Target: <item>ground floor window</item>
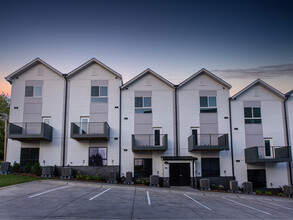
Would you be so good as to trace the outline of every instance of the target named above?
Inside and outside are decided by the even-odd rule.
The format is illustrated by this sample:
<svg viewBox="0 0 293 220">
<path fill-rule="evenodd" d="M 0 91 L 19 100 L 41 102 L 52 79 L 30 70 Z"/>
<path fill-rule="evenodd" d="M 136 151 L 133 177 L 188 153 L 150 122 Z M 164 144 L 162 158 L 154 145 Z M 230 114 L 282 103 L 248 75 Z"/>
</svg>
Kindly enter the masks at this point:
<svg viewBox="0 0 293 220">
<path fill-rule="evenodd" d="M 150 177 L 151 174 L 152 176 L 152 159 L 134 159 L 134 177 L 139 178 L 143 178 Z"/>
<path fill-rule="evenodd" d="M 107 164 L 107 148 L 105 147 L 92 147 L 90 148 L 89 149 L 89 166 L 106 166 Z"/>
<path fill-rule="evenodd" d="M 202 173 L 202 177 L 216 177 L 220 176 L 220 171 L 219 158 L 203 158 L 201 159 Z"/>
<path fill-rule="evenodd" d="M 22 166 L 27 165 L 25 164 L 29 162 L 32 165 L 39 162 L 39 148 L 21 148 L 20 165 Z"/>
<path fill-rule="evenodd" d="M 253 188 L 265 188 L 266 186 L 266 174 L 265 169 L 260 169 L 258 170 L 247 170 L 248 180 L 250 182 L 252 182 L 253 186 Z"/>
</svg>

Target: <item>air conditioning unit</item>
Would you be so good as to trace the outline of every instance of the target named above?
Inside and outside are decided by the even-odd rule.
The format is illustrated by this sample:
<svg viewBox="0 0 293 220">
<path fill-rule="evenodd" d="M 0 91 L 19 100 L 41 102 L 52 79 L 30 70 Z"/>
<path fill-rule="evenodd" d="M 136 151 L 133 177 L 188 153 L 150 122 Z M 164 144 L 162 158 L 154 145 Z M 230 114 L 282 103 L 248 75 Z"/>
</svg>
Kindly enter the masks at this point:
<svg viewBox="0 0 293 220">
<path fill-rule="evenodd" d="M 9 174 L 10 172 L 10 162 L 1 162 L 1 169 L 0 174 Z"/>
<path fill-rule="evenodd" d="M 248 182 L 243 182 L 242 184 L 244 193 L 252 193 L 253 191 L 253 189 L 252 182 L 250 182 L 246 181 Z"/>
<path fill-rule="evenodd" d="M 159 186 L 159 176 L 157 175 L 151 175 L 150 178 L 150 186 L 160 187 Z"/>
<path fill-rule="evenodd" d="M 42 169 L 42 173 L 41 177 L 45 178 L 49 178 L 54 177 L 54 167 L 52 166 L 43 166 Z"/>
<path fill-rule="evenodd" d="M 285 195 L 290 196 L 293 194 L 293 186 L 288 185 L 284 185 L 286 186 L 283 186 L 283 191 Z"/>
<path fill-rule="evenodd" d="M 235 192 L 239 191 L 238 190 L 238 181 L 232 180 L 230 182 L 229 180 L 230 191 Z"/>
<path fill-rule="evenodd" d="M 108 181 L 106 182 L 109 183 L 117 183 L 117 173 L 115 172 L 110 172 Z"/>
<path fill-rule="evenodd" d="M 203 190 L 210 190 L 210 180 L 208 179 L 200 179 L 200 189 Z"/>
<path fill-rule="evenodd" d="M 125 180 L 124 184 L 134 184 L 132 176 L 132 172 L 128 171 L 127 173 L 126 171 L 126 182 Z"/>
<path fill-rule="evenodd" d="M 60 178 L 63 179 L 69 179 L 73 178 L 73 168 L 71 167 L 61 167 L 61 174 Z"/>
</svg>

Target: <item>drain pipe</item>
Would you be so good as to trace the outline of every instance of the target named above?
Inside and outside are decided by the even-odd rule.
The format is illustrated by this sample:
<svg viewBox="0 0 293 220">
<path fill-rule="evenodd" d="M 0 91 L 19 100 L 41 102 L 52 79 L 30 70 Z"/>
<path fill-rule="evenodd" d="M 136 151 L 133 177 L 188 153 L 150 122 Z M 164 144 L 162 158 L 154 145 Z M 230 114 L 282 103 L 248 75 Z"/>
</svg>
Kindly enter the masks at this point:
<svg viewBox="0 0 293 220">
<path fill-rule="evenodd" d="M 175 91 L 175 139 L 176 137 L 175 146 L 175 154 L 176 152 L 175 156 L 178 157 L 179 157 L 178 141 L 178 110 L 177 97 L 177 93 L 178 85 L 174 85 Z"/>
<path fill-rule="evenodd" d="M 234 161 L 233 148 L 233 144 L 232 129 L 232 120 L 231 116 L 232 118 L 231 103 L 231 97 L 227 100 L 229 100 L 229 115 L 230 131 L 230 136 L 231 150 L 231 154 L 232 170 L 232 175 L 235 180 L 234 165 Z"/>
<path fill-rule="evenodd" d="M 284 108 L 285 124 L 286 136 L 287 148 L 289 145 L 289 137 L 288 126 L 287 115 L 286 102 L 289 98 L 291 96 L 286 96 L 286 99 L 284 101 Z M 292 185 L 292 168 L 290 160 L 288 163 L 289 167 L 289 171 L 290 185 Z"/>
<path fill-rule="evenodd" d="M 122 110 L 121 102 L 122 104 L 122 90 L 120 86 L 120 92 L 119 97 L 120 95 L 119 106 L 119 172 L 118 170 L 119 174 L 119 180 L 121 177 L 121 124 L 122 112 L 121 108 Z"/>
<path fill-rule="evenodd" d="M 67 109 L 68 93 L 68 82 L 67 78 L 65 74 L 63 74 L 63 76 L 65 80 L 65 103 L 64 112 L 65 110 L 64 115 L 64 125 L 63 132 L 64 130 L 63 137 L 63 152 L 62 165 L 64 168 L 65 164 L 65 159 L 66 143 L 66 129 L 67 125 L 66 127 L 67 121 Z"/>
</svg>

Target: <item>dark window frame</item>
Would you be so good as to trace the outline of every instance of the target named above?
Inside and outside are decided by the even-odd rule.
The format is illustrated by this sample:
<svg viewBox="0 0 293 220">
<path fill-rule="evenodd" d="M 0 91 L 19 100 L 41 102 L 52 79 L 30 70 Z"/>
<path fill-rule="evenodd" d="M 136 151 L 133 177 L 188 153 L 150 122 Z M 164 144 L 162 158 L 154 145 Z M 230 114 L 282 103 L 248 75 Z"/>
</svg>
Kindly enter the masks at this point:
<svg viewBox="0 0 293 220">
<path fill-rule="evenodd" d="M 260 124 L 262 123 L 261 112 L 261 107 L 244 107 L 244 116 L 245 124 Z"/>
<path fill-rule="evenodd" d="M 217 113 L 217 96 L 200 96 L 200 113 Z M 215 98 L 215 104 L 216 104 L 215 106 L 211 106 L 210 103 L 210 98 Z M 206 99 L 203 103 L 202 99 L 203 100 Z"/>
<path fill-rule="evenodd" d="M 21 166 L 25 166 L 28 161 L 31 165 L 35 165 L 34 164 L 39 162 L 40 152 L 40 148 L 21 148 L 20 157 L 20 164 Z M 31 152 L 33 151 L 37 151 L 38 157 L 39 158 L 32 158 L 33 153 L 37 153 L 35 152 Z M 28 158 L 23 158 L 24 155 L 26 150 L 28 151 L 28 156 L 29 154 Z"/>
<path fill-rule="evenodd" d="M 137 178 L 149 178 L 152 174 L 153 166 L 152 162 L 153 162 L 152 158 L 134 158 L 133 162 L 134 166 L 134 177 Z M 140 160 L 144 161 L 141 163 L 144 164 L 139 166 L 142 166 L 142 169 L 137 169 L 138 165 L 136 167 L 135 162 L 136 160 Z M 149 160 L 150 162 L 151 168 L 150 170 L 145 168 L 149 168 L 147 167 L 146 166 L 143 170 L 143 167 L 147 165 L 145 165 L 145 160 Z"/>
<path fill-rule="evenodd" d="M 107 161 L 108 159 L 108 148 L 106 147 L 89 147 L 88 154 L 88 166 L 93 166 L 97 167 L 106 166 L 108 165 Z M 105 148 L 106 150 L 106 159 L 103 158 L 101 159 L 102 161 L 101 165 L 95 165 L 95 163 L 90 162 L 94 160 L 92 159 L 90 159 L 90 149 L 91 149 L 93 148 Z M 105 164 L 103 163 L 105 160 Z"/>
<path fill-rule="evenodd" d="M 136 96 L 134 99 L 135 113 L 152 113 L 152 97 L 150 96 Z M 150 99 L 150 106 L 145 106 L 145 101 L 146 103 L 145 99 L 148 98 Z M 141 106 L 137 106 L 138 102 L 136 102 L 137 99 L 141 99 Z"/>
<path fill-rule="evenodd" d="M 104 103 L 102 102 L 107 103 L 108 101 L 108 85 L 101 85 L 97 86 L 91 86 L 91 102 Z M 107 95 L 101 95 L 101 90 L 102 86 L 103 88 L 107 88 Z M 96 91 L 94 91 L 94 89 L 99 89 Z"/>
<path fill-rule="evenodd" d="M 31 98 L 35 98 L 42 97 L 43 95 L 43 86 L 35 85 L 37 86 L 25 86 L 25 97 Z M 36 96 L 36 88 L 39 87 L 41 88 L 41 94 L 40 96 Z"/>
</svg>

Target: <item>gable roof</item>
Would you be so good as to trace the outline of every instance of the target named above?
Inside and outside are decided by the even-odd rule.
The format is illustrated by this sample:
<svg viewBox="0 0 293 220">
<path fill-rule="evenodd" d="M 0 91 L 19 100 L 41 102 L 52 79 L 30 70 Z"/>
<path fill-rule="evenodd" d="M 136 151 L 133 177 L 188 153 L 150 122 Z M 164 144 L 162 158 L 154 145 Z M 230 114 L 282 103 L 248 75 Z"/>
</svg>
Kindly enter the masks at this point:
<svg viewBox="0 0 293 220">
<path fill-rule="evenodd" d="M 232 86 L 228 83 L 223 80 L 209 71 L 204 68 L 203 68 L 197 72 L 179 84 L 179 88 L 183 86 L 195 78 L 202 74 L 206 74 L 207 75 L 219 83 L 226 87 L 230 89 Z"/>
<path fill-rule="evenodd" d="M 63 77 L 63 74 L 59 71 L 50 65 L 46 63 L 46 62 L 39 58 L 37 58 L 33 60 L 19 69 L 12 73 L 6 77 L 5 78 L 8 82 L 12 83 L 12 79 L 16 78 L 17 77 L 23 73 L 36 65 L 41 63 L 42 64 L 53 71 L 54 72 L 62 77 Z"/>
<path fill-rule="evenodd" d="M 70 72 L 70 73 L 67 74 L 67 78 L 70 78 L 86 68 L 91 65 L 95 63 L 101 66 L 116 76 L 122 79 L 122 76 L 118 73 L 112 69 L 95 58 L 93 58 L 91 59 L 78 67 Z"/>
<path fill-rule="evenodd" d="M 273 87 L 266 83 L 260 79 L 258 79 L 256 80 L 240 91 L 231 97 L 232 100 L 235 99 L 242 94 L 248 90 L 256 85 L 260 85 L 269 91 L 282 99 L 286 99 L 285 98 L 284 94 L 279 91 Z"/>
<path fill-rule="evenodd" d="M 286 98 L 287 97 L 293 96 L 293 90 L 290 91 L 285 94 Z"/>
<path fill-rule="evenodd" d="M 160 75 L 148 68 L 142 72 L 138 75 L 133 78 L 123 85 L 122 84 L 121 89 L 123 89 L 130 85 L 134 83 L 139 79 L 148 74 L 151 74 L 152 75 L 166 84 L 171 87 L 174 88 L 174 84 L 169 81 Z"/>
</svg>

